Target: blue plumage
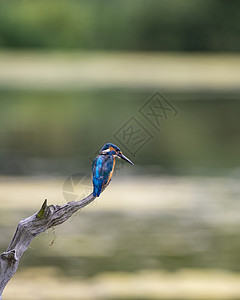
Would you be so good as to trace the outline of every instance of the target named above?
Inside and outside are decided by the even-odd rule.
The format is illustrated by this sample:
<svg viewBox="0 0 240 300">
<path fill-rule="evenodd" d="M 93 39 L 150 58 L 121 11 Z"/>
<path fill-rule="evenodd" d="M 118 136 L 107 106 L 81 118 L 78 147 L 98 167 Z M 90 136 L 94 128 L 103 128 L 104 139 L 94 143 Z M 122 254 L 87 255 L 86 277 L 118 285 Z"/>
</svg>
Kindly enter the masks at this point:
<svg viewBox="0 0 240 300">
<path fill-rule="evenodd" d="M 127 157 L 123 155 L 120 149 L 115 145 L 111 143 L 107 143 L 101 148 L 100 153 L 95 159 L 92 166 L 93 182 L 93 196 L 95 197 L 99 197 L 103 188 L 110 182 L 114 170 L 115 162 L 115 158 L 116 156 L 125 160 L 131 164 L 133 164 Z"/>
<path fill-rule="evenodd" d="M 93 195 L 99 197 L 100 194 L 103 187 L 108 183 L 110 175 L 113 170 L 114 161 L 115 159 L 113 155 L 98 155 L 95 159 L 93 163 L 92 169 L 93 175 L 93 185 L 94 187 L 93 191 Z"/>
</svg>

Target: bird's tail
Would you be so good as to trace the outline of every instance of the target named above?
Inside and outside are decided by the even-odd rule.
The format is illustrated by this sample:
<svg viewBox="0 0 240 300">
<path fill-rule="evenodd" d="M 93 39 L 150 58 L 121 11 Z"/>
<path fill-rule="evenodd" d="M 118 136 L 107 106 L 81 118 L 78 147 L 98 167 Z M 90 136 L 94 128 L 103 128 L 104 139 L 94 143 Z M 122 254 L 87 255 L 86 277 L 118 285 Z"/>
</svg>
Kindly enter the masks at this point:
<svg viewBox="0 0 240 300">
<path fill-rule="evenodd" d="M 96 181 L 96 183 L 93 179 L 93 196 L 95 197 L 99 197 L 101 193 L 102 187 L 103 182 L 101 181 L 102 182 Z"/>
</svg>

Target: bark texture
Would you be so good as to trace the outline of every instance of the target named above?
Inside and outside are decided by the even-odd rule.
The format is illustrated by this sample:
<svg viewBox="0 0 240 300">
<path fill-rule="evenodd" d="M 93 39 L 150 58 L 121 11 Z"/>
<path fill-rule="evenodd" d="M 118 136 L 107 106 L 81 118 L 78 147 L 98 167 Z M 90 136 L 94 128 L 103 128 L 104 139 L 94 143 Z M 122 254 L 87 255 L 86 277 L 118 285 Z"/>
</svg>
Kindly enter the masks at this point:
<svg viewBox="0 0 240 300">
<path fill-rule="evenodd" d="M 33 239 L 37 236 L 51 227 L 59 225 L 63 223 L 67 220 L 75 213 L 80 209 L 91 203 L 95 198 L 92 194 L 91 194 L 82 200 L 78 201 L 73 201 L 61 206 L 57 205 L 47 205 L 47 200 L 45 200 L 41 208 L 38 212 L 27 218 L 20 221 L 18 225 L 15 233 L 6 251 L 0 255 L 0 300 L 2 299 L 2 294 L 6 286 L 9 281 L 17 271 L 20 260 L 22 256 L 27 249 Z"/>
</svg>

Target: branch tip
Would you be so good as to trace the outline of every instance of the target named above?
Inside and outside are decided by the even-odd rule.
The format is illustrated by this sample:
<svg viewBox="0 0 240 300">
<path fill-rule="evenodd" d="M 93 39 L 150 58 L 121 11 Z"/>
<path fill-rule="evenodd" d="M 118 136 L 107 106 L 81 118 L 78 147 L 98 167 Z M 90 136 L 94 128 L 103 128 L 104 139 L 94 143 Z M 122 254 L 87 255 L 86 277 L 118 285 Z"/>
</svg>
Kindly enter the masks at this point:
<svg viewBox="0 0 240 300">
<path fill-rule="evenodd" d="M 47 200 L 46 198 L 41 208 L 37 214 L 37 217 L 40 218 L 44 218 L 47 210 Z"/>
</svg>

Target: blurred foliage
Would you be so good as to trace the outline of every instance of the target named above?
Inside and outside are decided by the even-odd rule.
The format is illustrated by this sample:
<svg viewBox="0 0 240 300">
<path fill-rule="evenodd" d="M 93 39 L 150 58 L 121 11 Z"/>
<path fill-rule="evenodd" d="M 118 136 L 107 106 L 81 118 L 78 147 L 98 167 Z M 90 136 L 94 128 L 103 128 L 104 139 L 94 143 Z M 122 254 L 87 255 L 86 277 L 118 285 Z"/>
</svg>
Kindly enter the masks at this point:
<svg viewBox="0 0 240 300">
<path fill-rule="evenodd" d="M 235 0 L 230 1 L 224 0 L 197 0 L 193 1 L 181 0 L 151 0 L 147 1 L 139 0 L 125 1 L 114 0 L 110 1 L 104 0 L 79 1 L 73 0 L 34 1 L 24 0 L 0 1 L 0 48 L 35 48 L 113 50 L 127 50 L 202 51 L 240 51 L 240 27 L 239 16 L 240 2 Z"/>
</svg>

